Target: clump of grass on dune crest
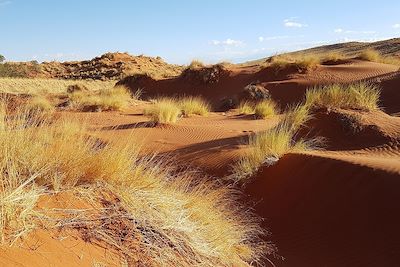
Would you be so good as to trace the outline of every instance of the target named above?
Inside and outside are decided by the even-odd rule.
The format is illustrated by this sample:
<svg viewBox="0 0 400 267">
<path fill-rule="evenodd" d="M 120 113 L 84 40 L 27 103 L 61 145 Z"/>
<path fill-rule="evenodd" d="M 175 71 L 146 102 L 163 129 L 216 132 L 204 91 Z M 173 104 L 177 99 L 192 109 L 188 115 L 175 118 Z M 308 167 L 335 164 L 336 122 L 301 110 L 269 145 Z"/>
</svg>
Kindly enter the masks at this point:
<svg viewBox="0 0 400 267">
<path fill-rule="evenodd" d="M 210 111 L 210 106 L 205 100 L 200 97 L 194 97 L 191 96 L 187 97 L 180 98 L 178 103 L 181 109 L 184 116 L 199 115 L 203 116 L 207 115 Z"/>
<path fill-rule="evenodd" d="M 156 100 L 152 107 L 149 108 L 144 110 L 144 114 L 151 117 L 151 120 L 156 123 L 165 124 L 172 124 L 176 123 L 181 114 L 181 110 L 179 106 L 179 102 L 174 99 L 168 98 L 162 98 Z"/>
<path fill-rule="evenodd" d="M 94 194 L 98 193 L 99 183 L 104 190 L 109 190 L 120 202 L 118 207 L 110 206 L 108 210 L 115 208 L 114 215 L 121 216 L 120 220 L 132 220 L 134 226 L 129 234 L 135 238 L 135 244 L 122 243 L 120 235 L 99 235 L 106 244 L 114 244 L 120 250 L 129 252 L 132 245 L 136 246 L 135 259 L 151 259 L 144 265 L 155 266 L 248 266 L 260 262 L 264 255 L 273 252 L 272 248 L 259 238 L 263 233 L 256 218 L 240 206 L 236 200 L 237 192 L 227 187 L 222 187 L 191 172 L 177 172 L 167 163 L 154 157 L 140 157 L 136 145 L 129 142 L 123 145 L 103 143 L 90 135 L 82 125 L 75 122 L 42 120 L 36 122 L 30 113 L 2 114 L 3 121 L 0 136 L 0 218 L 0 230 L 4 241 L 20 236 L 33 228 L 38 221 L 35 207 L 41 191 L 55 189 L 59 191 L 79 189 L 80 184 Z M 101 229 L 105 224 L 98 224 L 92 231 L 105 234 L 111 229 Z M 74 222 L 82 228 L 89 220 L 74 217 Z M 40 212 L 47 213 L 44 208 Z M 65 215 L 59 220 L 65 220 Z"/>
<path fill-rule="evenodd" d="M 359 58 L 363 60 L 374 62 L 389 64 L 396 65 L 400 65 L 400 59 L 399 57 L 389 56 L 384 56 L 382 55 L 377 51 L 373 49 L 366 49 L 360 53 Z"/>
<path fill-rule="evenodd" d="M 303 105 L 297 105 L 286 112 L 285 116 L 279 124 L 273 128 L 272 128 L 249 137 L 249 150 L 237 163 L 233 168 L 233 177 L 235 181 L 241 182 L 245 181 L 259 169 L 263 164 L 272 165 L 284 155 L 292 152 L 296 152 L 319 148 L 322 143 L 322 139 L 315 138 L 313 139 L 300 139 L 296 138 L 296 134 L 299 128 L 311 118 L 307 107 Z"/>
<path fill-rule="evenodd" d="M 133 98 L 125 86 L 117 86 L 113 88 L 108 88 L 100 90 L 94 93 L 93 92 L 77 91 L 70 94 L 69 96 L 73 107 L 75 107 L 80 110 L 87 111 L 111 111 L 120 110 L 126 107 Z"/>
<path fill-rule="evenodd" d="M 202 61 L 198 60 L 192 60 L 188 67 L 188 69 L 196 69 L 205 67 L 205 65 Z"/>
<path fill-rule="evenodd" d="M 355 83 L 357 84 L 345 85 L 341 85 L 337 84 L 320 87 L 307 90 L 306 95 L 306 105 L 313 107 L 342 108 L 344 109 L 371 110 L 379 109 L 379 104 L 380 90 L 376 86 L 364 83 Z"/>
<path fill-rule="evenodd" d="M 322 55 L 321 56 L 321 62 L 325 63 L 326 62 L 333 62 L 333 63 L 342 61 L 342 60 L 346 59 L 346 56 L 338 52 L 329 52 L 329 53 Z"/>
<path fill-rule="evenodd" d="M 255 115 L 257 118 L 266 119 L 274 116 L 278 113 L 277 109 L 277 105 L 274 101 L 267 99 L 269 100 L 264 100 L 256 104 L 254 110 Z"/>
<path fill-rule="evenodd" d="M 363 60 L 377 62 L 381 61 L 382 57 L 380 53 L 377 51 L 373 49 L 366 49 L 360 53 L 359 58 Z"/>
<path fill-rule="evenodd" d="M 281 55 L 276 55 L 278 56 L 273 56 L 270 61 L 270 65 L 274 70 L 275 68 L 275 72 L 279 72 L 287 69 L 291 67 L 295 67 L 296 68 L 300 71 L 308 71 L 313 69 L 317 67 L 318 64 L 320 64 L 320 58 L 314 56 L 302 55 L 295 56 Z"/>
</svg>

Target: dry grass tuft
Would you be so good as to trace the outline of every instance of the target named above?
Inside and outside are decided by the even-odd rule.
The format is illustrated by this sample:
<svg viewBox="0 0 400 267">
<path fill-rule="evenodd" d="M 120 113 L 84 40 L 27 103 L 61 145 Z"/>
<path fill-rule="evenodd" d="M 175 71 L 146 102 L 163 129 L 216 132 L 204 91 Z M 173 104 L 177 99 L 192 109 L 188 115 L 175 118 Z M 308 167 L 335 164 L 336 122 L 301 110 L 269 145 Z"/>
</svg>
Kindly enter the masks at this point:
<svg viewBox="0 0 400 267">
<path fill-rule="evenodd" d="M 237 182 L 244 182 L 256 172 L 263 164 L 272 165 L 278 161 L 285 154 L 294 152 L 303 151 L 311 149 L 317 149 L 323 144 L 323 140 L 318 138 L 310 139 L 309 140 L 296 138 L 296 134 L 299 128 L 307 122 L 311 118 L 308 107 L 304 105 L 296 105 L 288 110 L 279 124 L 273 128 L 257 134 L 250 136 L 249 141 L 249 149 L 245 156 L 242 157 L 233 168 L 232 177 Z"/>
<path fill-rule="evenodd" d="M 299 71 L 305 72 L 313 69 L 317 67 L 320 63 L 320 59 L 319 57 L 304 55 L 293 56 L 283 55 L 272 56 L 270 63 L 270 66 L 274 69 L 276 73 L 286 70 L 292 67 L 296 68 Z"/>
<path fill-rule="evenodd" d="M 322 55 L 320 61 L 324 63 L 329 62 L 330 62 L 334 63 L 339 62 L 346 59 L 346 56 L 338 52 L 329 52 L 329 53 Z"/>
<path fill-rule="evenodd" d="M 196 115 L 206 116 L 210 111 L 211 109 L 210 105 L 205 100 L 200 97 L 196 97 L 188 96 L 190 97 L 186 97 L 179 99 L 179 103 L 178 103 L 181 109 L 184 116 L 188 117 L 195 114 Z"/>
<path fill-rule="evenodd" d="M 380 62 L 382 58 L 381 54 L 377 51 L 373 49 L 365 49 L 359 56 L 359 58 L 363 60 L 375 62 Z"/>
<path fill-rule="evenodd" d="M 0 145 L 2 149 L 0 153 L 0 229 L 3 240 L 9 240 L 22 235 L 34 227 L 37 220 L 35 205 L 42 190 L 56 190 L 77 189 L 81 184 L 85 189 L 98 194 L 99 183 L 112 192 L 119 201 L 106 209 L 114 215 L 113 219 L 122 222 L 130 220 L 133 227 L 123 242 L 118 232 L 110 235 L 109 231 L 122 231 L 126 229 L 107 228 L 103 218 L 97 218 L 101 223 L 90 229 L 102 236 L 108 244 L 115 244 L 122 252 L 129 251 L 132 246 L 138 247 L 135 257 L 152 259 L 145 264 L 152 266 L 246 266 L 259 263 L 265 254 L 273 252 L 272 247 L 260 240 L 260 236 L 264 234 L 254 216 L 238 204 L 235 197 L 239 194 L 228 187 L 222 187 L 191 172 L 176 172 L 165 160 L 152 157 L 140 157 L 137 146 L 129 142 L 123 145 L 107 144 L 88 134 L 84 126 L 76 122 L 66 121 L 52 121 L 33 118 L 31 114 L 22 111 L 14 114 L 5 113 L 2 107 L 2 127 L 0 131 Z M 73 222 L 81 227 L 93 221 L 79 215 Z M 133 238 L 134 244 L 125 243 L 129 238 Z M 62 216 L 61 221 L 66 219 Z"/>
<path fill-rule="evenodd" d="M 254 112 L 257 118 L 265 119 L 270 118 L 274 116 L 278 113 L 277 105 L 274 101 L 267 99 L 269 100 L 264 100 L 260 102 L 259 102 L 255 105 Z"/>
<path fill-rule="evenodd" d="M 165 124 L 172 124 L 176 123 L 181 114 L 181 110 L 179 106 L 179 102 L 174 99 L 168 98 L 163 98 L 156 100 L 152 107 L 149 108 L 144 111 L 144 114 L 151 117 L 152 121 L 156 123 Z"/>
<path fill-rule="evenodd" d="M 55 108 L 54 106 L 46 97 L 37 95 L 31 98 L 28 102 L 26 108 L 34 112 L 51 112 L 55 110 Z"/>
<path fill-rule="evenodd" d="M 374 62 L 383 63 L 385 64 L 400 65 L 400 59 L 399 57 L 389 56 L 384 56 L 382 55 L 377 51 L 373 49 L 367 49 L 360 53 L 359 58 L 363 60 Z"/>
<path fill-rule="evenodd" d="M 302 126 L 304 125 L 313 117 L 309 106 L 304 104 L 298 104 L 288 108 L 288 109 L 285 113 L 286 118 L 285 118 L 288 122 L 289 125 L 291 125 L 292 129 L 296 131 L 298 129 Z"/>
<path fill-rule="evenodd" d="M 195 69 L 204 68 L 205 66 L 205 65 L 202 61 L 198 60 L 192 60 L 190 64 L 189 64 L 187 68 L 190 69 Z"/>
<path fill-rule="evenodd" d="M 121 110 L 127 107 L 130 101 L 133 99 L 129 91 L 126 87 L 122 86 L 115 86 L 117 87 L 99 90 L 99 91 L 94 93 L 83 91 L 76 91 L 69 94 L 70 102 L 71 100 L 72 107 L 85 111 L 112 111 Z"/>
<path fill-rule="evenodd" d="M 239 103 L 238 110 L 239 114 L 244 115 L 251 115 L 255 113 L 255 104 L 251 102 L 247 101 L 243 101 Z"/>
<path fill-rule="evenodd" d="M 357 84 L 343 85 L 336 84 L 307 90 L 306 95 L 306 105 L 313 107 L 341 108 L 345 109 L 370 110 L 374 110 L 379 109 L 379 104 L 380 90 L 376 86 L 364 83 L 355 83 Z"/>
</svg>

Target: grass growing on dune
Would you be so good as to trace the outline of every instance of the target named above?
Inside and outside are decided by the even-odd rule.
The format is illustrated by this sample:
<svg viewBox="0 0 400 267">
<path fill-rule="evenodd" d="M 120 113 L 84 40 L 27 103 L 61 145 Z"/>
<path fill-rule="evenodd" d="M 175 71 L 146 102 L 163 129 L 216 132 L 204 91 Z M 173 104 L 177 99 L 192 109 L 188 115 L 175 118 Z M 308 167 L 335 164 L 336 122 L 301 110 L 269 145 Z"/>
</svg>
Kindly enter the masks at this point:
<svg viewBox="0 0 400 267">
<path fill-rule="evenodd" d="M 373 49 L 366 49 L 360 53 L 359 58 L 363 60 L 377 62 L 381 61 L 382 58 L 380 53 L 377 51 Z"/>
<path fill-rule="evenodd" d="M 164 98 L 156 99 L 151 107 L 144 110 L 144 115 L 150 116 L 153 122 L 163 124 L 175 124 L 181 115 L 188 117 L 195 114 L 198 115 L 205 116 L 209 113 L 211 108 L 209 104 L 203 99 L 199 97 L 187 96 L 189 97 L 183 97 L 179 99 L 169 98 Z"/>
<path fill-rule="evenodd" d="M 321 62 L 325 63 L 326 62 L 331 62 L 336 63 L 334 62 L 339 62 L 346 59 L 346 56 L 338 52 L 329 52 L 329 53 L 321 55 Z"/>
<path fill-rule="evenodd" d="M 102 89 L 95 93 L 91 92 L 82 91 L 78 91 L 70 93 L 69 96 L 72 106 L 80 110 L 87 111 L 112 111 L 121 110 L 126 107 L 132 99 L 131 95 L 127 88 L 123 86 L 115 86 L 117 87 L 111 88 Z"/>
<path fill-rule="evenodd" d="M 172 124 L 176 123 L 178 119 L 181 115 L 181 110 L 179 106 L 179 104 L 175 99 L 167 98 L 160 98 L 162 99 L 157 99 L 153 105 L 151 107 L 144 110 L 144 114 L 147 116 L 150 116 L 152 121 L 156 123 L 165 124 Z"/>
<path fill-rule="evenodd" d="M 291 106 L 290 106 L 286 112 L 285 113 L 285 118 L 288 122 L 293 130 L 296 130 L 307 123 L 313 117 L 309 106 L 304 104 L 299 104 Z"/>
<path fill-rule="evenodd" d="M 282 54 L 284 55 L 278 55 L 271 57 L 270 66 L 277 72 L 283 71 L 291 67 L 295 67 L 296 68 L 300 71 L 308 71 L 317 67 L 318 64 L 320 64 L 320 58 L 313 56 L 304 55 L 290 56 L 286 55 Z"/>
<path fill-rule="evenodd" d="M 278 113 L 277 108 L 277 104 L 272 100 L 271 100 L 267 99 L 269 100 L 264 100 L 256 104 L 254 109 L 254 113 L 257 118 L 265 119 L 270 118 L 274 116 Z"/>
<path fill-rule="evenodd" d="M 370 110 L 374 110 L 379 109 L 379 104 L 380 90 L 376 86 L 364 83 L 355 83 L 357 84 L 343 85 L 337 84 L 314 88 L 306 91 L 306 105 L 313 107 L 341 108 L 345 109 Z"/>
<path fill-rule="evenodd" d="M 360 53 L 358 57 L 363 60 L 374 62 L 389 64 L 396 65 L 400 65 L 400 59 L 399 57 L 389 56 L 384 56 L 382 55 L 377 51 L 373 49 L 366 49 Z"/>
<path fill-rule="evenodd" d="M 309 109 L 304 105 L 298 105 L 293 107 L 286 112 L 285 116 L 277 126 L 249 137 L 249 148 L 247 152 L 233 167 L 233 179 L 238 182 L 243 182 L 257 171 L 262 164 L 272 165 L 284 155 L 288 153 L 301 151 L 318 148 L 322 140 L 316 139 L 308 139 L 310 140 L 296 138 L 296 134 L 299 128 L 310 119 Z"/>
<path fill-rule="evenodd" d="M 90 135 L 82 124 L 72 121 L 46 119 L 42 116 L 34 117 L 31 112 L 21 111 L 11 114 L 2 105 L 0 135 L 0 226 L 0 231 L 3 242 L 11 242 L 40 224 L 47 217 L 40 217 L 36 210 L 36 204 L 42 192 L 56 189 L 58 191 L 79 189 L 81 185 L 90 193 L 101 195 L 98 189 L 108 190 L 120 201 L 118 205 L 108 207 L 108 211 L 115 215 L 114 220 L 130 221 L 133 228 L 122 242 L 120 234 L 107 234 L 111 229 L 101 229 L 105 224 L 100 224 L 91 230 L 102 234 L 102 241 L 139 259 L 151 259 L 140 263 L 147 266 L 246 266 L 258 263 L 264 255 L 273 251 L 271 247 L 259 239 L 263 232 L 254 216 L 240 206 L 236 200 L 237 192 L 227 187 L 222 187 L 211 181 L 192 172 L 177 172 L 165 161 L 151 157 L 140 157 L 136 144 L 129 142 L 123 145 L 105 143 Z M 81 227 L 93 220 L 84 220 L 78 216 L 74 222 Z M 135 239 L 133 244 L 125 242 L 131 237 Z M 136 247 L 133 252 L 131 246 Z"/>
<path fill-rule="evenodd" d="M 188 117 L 192 115 L 198 115 L 205 116 L 209 113 L 211 108 L 209 104 L 203 99 L 200 97 L 187 96 L 189 97 L 184 97 L 180 99 L 179 98 L 178 104 L 181 109 L 184 116 Z"/>
<path fill-rule="evenodd" d="M 205 65 L 202 61 L 194 59 L 195 60 L 192 60 L 190 64 L 189 64 L 187 68 L 190 69 L 196 69 L 205 67 Z"/>
<path fill-rule="evenodd" d="M 255 113 L 255 104 L 251 102 L 247 101 L 243 101 L 239 103 L 238 110 L 239 114 L 244 115 L 251 115 Z"/>
</svg>

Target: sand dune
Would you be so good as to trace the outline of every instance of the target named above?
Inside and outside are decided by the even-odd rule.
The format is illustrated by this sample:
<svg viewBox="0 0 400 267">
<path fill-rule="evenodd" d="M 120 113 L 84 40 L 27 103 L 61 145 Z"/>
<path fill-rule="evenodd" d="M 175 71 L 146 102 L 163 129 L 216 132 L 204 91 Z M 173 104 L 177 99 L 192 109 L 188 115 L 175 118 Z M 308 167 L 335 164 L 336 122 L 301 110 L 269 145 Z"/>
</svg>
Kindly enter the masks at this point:
<svg viewBox="0 0 400 267">
<path fill-rule="evenodd" d="M 247 187 L 246 191 L 256 203 L 255 210 L 266 218 L 265 225 L 273 232 L 272 239 L 279 248 L 279 254 L 285 257 L 284 261 L 276 260 L 277 266 L 397 266 L 400 259 L 398 253 L 400 232 L 398 228 L 400 221 L 397 210 L 400 197 L 397 191 L 399 184 L 399 174 L 393 171 L 393 166 L 399 164 L 399 159 L 388 158 L 384 159 L 371 157 L 345 156 L 326 152 L 307 155 L 287 155 L 274 166 L 261 170 L 253 182 Z"/>
<path fill-rule="evenodd" d="M 277 245 L 279 257 L 272 259 L 277 266 L 397 266 L 400 261 L 400 237 L 398 208 L 400 199 L 398 188 L 400 184 L 400 118 L 395 114 L 400 112 L 399 67 L 393 65 L 350 59 L 337 64 L 319 65 L 307 71 L 290 68 L 278 72 L 270 66 L 262 67 L 256 64 L 234 65 L 224 64 L 184 70 L 180 76 L 157 80 L 145 75 L 137 75 L 125 78 L 118 83 L 126 85 L 132 90 L 142 89 L 144 101 L 138 101 L 121 111 L 99 112 L 80 112 L 61 108 L 54 113 L 56 117 L 77 119 L 88 126 L 90 133 L 105 143 L 121 143 L 132 139 L 142 146 L 141 155 L 148 155 L 157 153 L 157 157 L 162 157 L 183 168 L 193 168 L 211 175 L 218 181 L 230 175 L 234 164 L 248 151 L 247 141 L 251 135 L 272 128 L 278 124 L 283 116 L 275 116 L 267 120 L 257 119 L 252 115 L 238 115 L 238 110 L 231 108 L 242 99 L 244 87 L 252 83 L 265 88 L 283 111 L 287 105 L 302 102 L 307 88 L 335 83 L 347 84 L 362 81 L 372 83 L 381 87 L 381 110 L 365 111 L 334 108 L 322 108 L 314 110 L 312 119 L 302 127 L 296 137 L 325 137 L 325 150 L 313 150 L 287 154 L 273 166 L 264 166 L 241 188 L 246 194 L 244 201 L 252 203 L 256 212 L 264 219 L 263 227 L 272 231 L 270 239 Z M 45 266 L 59 262 L 60 266 L 93 266 L 98 261 L 112 266 L 120 264 L 119 253 L 85 240 L 85 235 L 75 229 L 64 232 L 40 230 L 32 232 L 20 246 L 9 248 L 2 247 L 0 266 Z M 142 111 L 154 104 L 151 100 L 159 96 L 177 97 L 184 95 L 199 95 L 211 103 L 215 110 L 206 116 L 180 117 L 175 125 L 154 124 Z M 48 208 L 67 207 L 71 209 L 87 208 L 87 203 L 69 202 L 72 197 L 44 195 L 38 204 Z M 11 103 L 13 107 L 29 101 L 29 95 L 12 96 Z"/>
<path fill-rule="evenodd" d="M 218 82 L 204 82 L 194 79 L 189 79 L 184 76 L 161 80 L 155 80 L 145 76 L 136 76 L 128 77 L 118 83 L 126 85 L 133 90 L 142 89 L 144 97 L 148 99 L 158 96 L 168 96 L 199 95 L 209 100 L 217 109 L 226 110 L 226 101 L 230 99 L 234 102 L 238 102 L 245 86 L 254 83 L 262 85 L 269 90 L 271 96 L 283 106 L 301 101 L 307 88 L 314 86 L 335 83 L 347 83 L 356 82 L 364 80 L 376 82 L 378 78 L 386 75 L 392 77 L 397 74 L 398 66 L 386 64 L 356 60 L 350 60 L 346 63 L 337 65 L 323 65 L 306 73 L 299 73 L 295 70 L 287 70 L 277 74 L 270 68 L 260 69 L 258 65 L 241 67 L 218 67 L 214 75 L 218 78 Z M 398 84 L 397 80 L 391 80 L 380 84 L 382 88 L 382 106 L 389 111 L 389 113 L 397 112 L 397 107 L 396 103 L 399 99 L 398 93 L 391 93 Z M 200 75 L 205 75 L 199 70 L 193 70 L 193 76 Z M 209 72 L 213 73 L 214 67 L 210 67 Z"/>
</svg>

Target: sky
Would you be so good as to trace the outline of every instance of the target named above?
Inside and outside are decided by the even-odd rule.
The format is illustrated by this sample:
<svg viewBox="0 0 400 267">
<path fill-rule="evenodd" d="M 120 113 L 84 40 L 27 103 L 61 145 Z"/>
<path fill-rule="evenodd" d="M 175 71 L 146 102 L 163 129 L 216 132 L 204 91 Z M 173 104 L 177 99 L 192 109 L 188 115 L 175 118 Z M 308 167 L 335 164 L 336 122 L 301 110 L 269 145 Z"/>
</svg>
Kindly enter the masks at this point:
<svg viewBox="0 0 400 267">
<path fill-rule="evenodd" d="M 23 61 L 36 60 L 40 62 L 55 60 L 61 61 L 89 59 L 107 52 L 128 52 L 134 55 L 160 56 L 169 63 L 186 64 L 195 58 L 210 64 L 221 61 L 240 62 L 260 58 L 281 52 L 285 52 L 332 43 L 351 41 L 372 41 L 400 37 L 400 1 L 362 1 L 358 0 L 316 1 L 219 0 L 30 0 L 0 0 L 0 53 L 10 61 Z"/>
</svg>

